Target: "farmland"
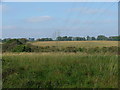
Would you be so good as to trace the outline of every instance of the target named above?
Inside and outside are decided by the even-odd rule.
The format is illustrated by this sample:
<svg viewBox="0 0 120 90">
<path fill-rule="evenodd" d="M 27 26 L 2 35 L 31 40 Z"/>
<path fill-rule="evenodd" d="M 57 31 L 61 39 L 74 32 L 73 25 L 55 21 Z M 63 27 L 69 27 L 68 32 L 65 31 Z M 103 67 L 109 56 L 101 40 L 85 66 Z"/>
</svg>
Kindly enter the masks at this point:
<svg viewBox="0 0 120 90">
<path fill-rule="evenodd" d="M 3 53 L 3 81 L 3 88 L 117 88 L 118 86 L 118 57 L 117 53 L 107 51 L 107 52 L 88 53 L 84 52 L 7 52 Z M 88 48 L 92 48 L 101 47 L 99 48 L 107 47 L 118 46 L 118 42 L 116 41 L 57 41 L 59 42 L 53 41 L 49 41 L 51 42 L 33 42 L 31 43 L 32 45 L 42 47 L 40 46 L 44 46 L 71 47 L 75 47 L 79 48 L 81 47 Z"/>
<path fill-rule="evenodd" d="M 44 42 L 33 42 L 32 45 L 39 46 L 53 46 L 66 47 L 70 46 L 79 47 L 83 47 L 87 48 L 94 47 L 107 47 L 114 46 L 118 46 L 118 41 L 51 41 L 53 42 L 49 41 L 44 41 L 46 42 L 42 41 Z"/>
</svg>

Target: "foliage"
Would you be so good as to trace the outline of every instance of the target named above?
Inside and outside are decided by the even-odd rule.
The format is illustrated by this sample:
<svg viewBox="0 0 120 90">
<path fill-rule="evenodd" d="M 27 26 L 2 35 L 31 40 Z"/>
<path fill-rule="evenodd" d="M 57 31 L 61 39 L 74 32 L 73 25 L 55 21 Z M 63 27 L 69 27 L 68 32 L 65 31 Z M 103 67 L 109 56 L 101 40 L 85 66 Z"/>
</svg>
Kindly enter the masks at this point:
<svg viewBox="0 0 120 90">
<path fill-rule="evenodd" d="M 12 49 L 12 52 L 31 52 L 31 48 L 25 45 L 18 45 Z"/>
<path fill-rule="evenodd" d="M 25 52 L 29 51 L 31 51 L 27 49 L 30 48 L 25 45 L 27 41 L 27 40 L 23 38 L 21 39 L 10 39 L 4 43 L 3 43 L 2 47 L 2 51 L 5 52 L 12 52 L 10 51 L 17 52 L 22 52 L 27 51 Z"/>
<path fill-rule="evenodd" d="M 20 38 L 22 39 L 17 39 L 23 44 L 25 44 L 29 41 L 25 38 Z"/>
<path fill-rule="evenodd" d="M 18 45 L 22 45 L 22 42 L 18 41 L 20 40 L 15 39 L 11 39 L 6 42 L 4 44 L 3 42 L 2 49 L 3 52 L 10 51 L 15 47 Z"/>
<path fill-rule="evenodd" d="M 99 35 L 97 38 L 97 40 L 108 40 L 108 38 L 107 37 L 103 35 Z"/>
<path fill-rule="evenodd" d="M 38 39 L 35 41 L 53 41 L 52 38 L 40 38 L 42 39 Z"/>
</svg>

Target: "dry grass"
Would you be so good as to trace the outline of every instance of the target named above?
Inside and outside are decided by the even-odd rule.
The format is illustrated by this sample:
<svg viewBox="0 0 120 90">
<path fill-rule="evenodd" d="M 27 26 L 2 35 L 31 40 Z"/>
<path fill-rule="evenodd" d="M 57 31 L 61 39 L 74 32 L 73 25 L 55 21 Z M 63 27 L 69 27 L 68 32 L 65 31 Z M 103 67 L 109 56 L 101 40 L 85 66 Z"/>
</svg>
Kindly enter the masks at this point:
<svg viewBox="0 0 120 90">
<path fill-rule="evenodd" d="M 118 41 L 42 41 L 40 42 L 33 42 L 32 45 L 39 46 L 53 46 L 66 47 L 74 46 L 75 47 L 87 47 L 85 48 L 94 47 L 107 47 L 114 46 L 118 46 Z"/>
</svg>

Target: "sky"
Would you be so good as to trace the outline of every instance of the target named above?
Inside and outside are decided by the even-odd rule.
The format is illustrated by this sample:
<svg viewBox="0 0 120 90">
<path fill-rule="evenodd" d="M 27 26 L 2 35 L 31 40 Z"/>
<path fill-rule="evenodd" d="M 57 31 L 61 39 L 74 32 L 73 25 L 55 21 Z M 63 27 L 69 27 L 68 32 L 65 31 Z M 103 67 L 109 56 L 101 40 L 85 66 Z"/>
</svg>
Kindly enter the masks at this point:
<svg viewBox="0 0 120 90">
<path fill-rule="evenodd" d="M 118 7 L 117 2 L 5 2 L 1 4 L 0 5 L 0 9 L 2 6 L 2 38 L 42 38 L 47 37 L 54 38 L 57 36 L 81 36 L 79 37 L 88 36 L 95 36 L 95 37 L 99 35 L 112 36 L 118 35 Z"/>
</svg>

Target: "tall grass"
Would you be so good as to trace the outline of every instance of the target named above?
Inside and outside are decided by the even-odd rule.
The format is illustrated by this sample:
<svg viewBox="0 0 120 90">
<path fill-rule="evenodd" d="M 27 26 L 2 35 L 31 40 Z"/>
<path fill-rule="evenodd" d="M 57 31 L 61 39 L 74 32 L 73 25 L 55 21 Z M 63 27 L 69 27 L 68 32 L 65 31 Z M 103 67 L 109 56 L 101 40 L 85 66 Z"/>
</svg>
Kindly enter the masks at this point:
<svg viewBox="0 0 120 90">
<path fill-rule="evenodd" d="M 107 55 L 101 54 L 88 54 L 90 55 L 83 53 L 7 53 L 3 54 L 3 88 L 117 88 L 118 76 L 118 57 L 117 55 L 113 55 L 105 54 Z"/>
</svg>

